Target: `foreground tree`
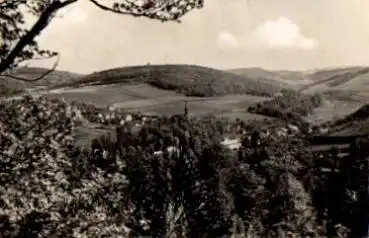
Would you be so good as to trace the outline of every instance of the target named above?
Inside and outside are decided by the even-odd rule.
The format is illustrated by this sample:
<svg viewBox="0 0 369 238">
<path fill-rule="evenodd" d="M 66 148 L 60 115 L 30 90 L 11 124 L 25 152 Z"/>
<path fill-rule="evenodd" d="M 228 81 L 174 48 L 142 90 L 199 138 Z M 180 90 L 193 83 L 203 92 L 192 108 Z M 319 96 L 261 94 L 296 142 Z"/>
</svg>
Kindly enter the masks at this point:
<svg viewBox="0 0 369 238">
<path fill-rule="evenodd" d="M 35 39 L 51 22 L 58 11 L 81 0 L 8 0 L 0 1 L 0 76 L 10 76 L 9 71 L 25 61 L 40 58 L 48 58 L 58 56 L 57 52 L 41 49 L 38 45 Z M 179 22 L 179 19 L 186 14 L 196 8 L 201 8 L 203 5 L 203 0 L 117 0 L 113 3 L 106 0 L 87 0 L 92 4 L 104 11 L 108 11 L 114 14 L 130 15 L 134 17 L 144 17 L 155 20 L 166 21 L 175 21 Z M 28 29 L 24 14 L 31 14 L 37 17 L 37 21 Z M 53 67 L 47 72 L 39 77 L 33 79 L 17 78 L 15 79 L 31 81 L 39 80 L 54 70 L 57 65 L 57 60 Z M 110 2 L 110 5 L 104 3 L 104 1 Z"/>
</svg>

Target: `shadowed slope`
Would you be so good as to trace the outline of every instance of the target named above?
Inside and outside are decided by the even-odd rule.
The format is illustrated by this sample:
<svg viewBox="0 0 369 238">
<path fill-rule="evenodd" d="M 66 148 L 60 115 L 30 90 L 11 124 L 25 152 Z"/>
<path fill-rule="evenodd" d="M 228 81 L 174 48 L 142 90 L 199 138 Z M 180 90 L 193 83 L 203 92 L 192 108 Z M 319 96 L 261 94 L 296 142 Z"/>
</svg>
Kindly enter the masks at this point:
<svg viewBox="0 0 369 238">
<path fill-rule="evenodd" d="M 241 76 L 228 72 L 200 66 L 188 65 L 151 65 L 149 66 L 139 66 L 119 68 L 93 73 L 85 77 L 79 84 L 97 85 L 102 84 L 127 83 L 147 83 L 156 87 L 169 90 L 173 90 L 191 96 L 218 96 L 230 94 L 248 94 L 262 96 L 271 96 L 277 93 L 283 88 L 283 84 L 276 81 L 261 81 L 253 77 Z"/>
<path fill-rule="evenodd" d="M 61 84 L 74 82 L 80 80 L 83 75 L 66 71 L 56 70 L 47 75 L 43 78 L 39 80 L 35 81 L 28 81 L 18 80 L 14 78 L 5 76 L 1 76 L 0 85 L 0 95 L 11 95 L 18 92 L 21 92 L 30 88 L 41 87 L 49 87 Z M 46 73 L 50 69 L 35 67 L 22 67 L 13 70 L 9 73 L 15 77 L 27 79 L 31 80 L 39 77 Z"/>
<path fill-rule="evenodd" d="M 360 135 L 364 134 L 369 135 L 369 104 L 366 104 L 347 116 L 343 118 L 337 120 L 333 122 L 328 124 L 333 135 L 340 135 L 344 136 L 351 135 Z"/>
<path fill-rule="evenodd" d="M 307 73 L 300 71 L 278 70 L 268 70 L 260 68 L 237 68 L 239 69 L 235 69 L 229 70 L 229 72 L 242 76 L 250 77 L 267 82 L 271 82 L 276 81 L 287 87 L 296 84 L 304 84 L 308 83 L 307 80 Z"/>
<path fill-rule="evenodd" d="M 369 67 L 351 67 L 353 68 L 341 69 L 337 69 L 330 71 L 322 71 L 314 73 L 311 78 L 319 76 L 320 80 L 315 78 L 314 83 L 302 87 L 299 89 L 305 93 L 315 93 L 319 92 L 324 94 L 330 98 L 340 100 L 366 101 L 368 97 L 369 85 Z"/>
</svg>

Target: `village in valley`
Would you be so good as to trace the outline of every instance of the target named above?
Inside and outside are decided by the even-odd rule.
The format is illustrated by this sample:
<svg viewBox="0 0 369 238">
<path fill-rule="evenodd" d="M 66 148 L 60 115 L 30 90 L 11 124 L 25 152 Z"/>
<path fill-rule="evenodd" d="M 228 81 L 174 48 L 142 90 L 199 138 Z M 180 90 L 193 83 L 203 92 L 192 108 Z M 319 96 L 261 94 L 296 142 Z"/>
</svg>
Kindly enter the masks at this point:
<svg viewBox="0 0 369 238">
<path fill-rule="evenodd" d="M 187 0 L 160 1 L 100 0 L 67 0 L 13 1 L 0 1 L 0 238 L 40 237 L 113 238 L 158 237 L 169 238 L 227 237 L 242 238 L 367 238 L 369 216 L 369 118 L 368 93 L 369 67 L 365 65 L 366 55 L 359 55 L 368 42 L 362 41 L 369 33 L 352 27 L 366 21 L 363 0 L 341 3 L 331 0 L 321 3 L 282 0 L 278 3 L 261 1 Z M 328 20 L 327 15 L 337 15 L 334 22 Z"/>
</svg>

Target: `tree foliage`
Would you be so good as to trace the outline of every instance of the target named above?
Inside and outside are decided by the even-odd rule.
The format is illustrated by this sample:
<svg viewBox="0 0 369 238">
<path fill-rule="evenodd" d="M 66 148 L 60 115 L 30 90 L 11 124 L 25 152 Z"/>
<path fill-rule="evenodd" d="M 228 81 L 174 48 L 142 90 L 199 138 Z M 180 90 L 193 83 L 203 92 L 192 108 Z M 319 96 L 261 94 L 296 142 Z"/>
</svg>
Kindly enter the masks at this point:
<svg viewBox="0 0 369 238">
<path fill-rule="evenodd" d="M 255 113 L 267 116 L 281 118 L 279 119 L 293 120 L 297 121 L 313 112 L 313 110 L 322 105 L 323 99 L 320 94 L 309 95 L 305 95 L 298 92 L 290 91 L 291 90 L 283 92 L 283 95 L 278 95 L 269 100 L 264 101 L 260 103 L 256 103 L 248 108 L 248 112 Z"/>
<path fill-rule="evenodd" d="M 0 103 L 0 202 L 1 206 L 0 225 L 3 237 L 69 237 L 80 235 L 87 237 L 196 237 L 313 237 L 360 237 L 367 232 L 368 196 L 368 140 L 353 142 L 347 155 L 338 160 L 338 150 L 321 156 L 307 149 L 309 144 L 307 140 L 283 136 L 274 136 L 273 126 L 269 128 L 270 134 L 252 133 L 252 129 L 260 130 L 260 126 L 244 122 L 244 129 L 248 131 L 240 148 L 232 151 L 218 142 L 226 135 L 222 132 L 228 127 L 225 121 L 219 121 L 215 118 L 195 119 L 182 116 L 158 117 L 136 126 L 141 121 L 138 116 L 116 128 L 116 132 L 100 136 L 92 141 L 90 150 L 77 147 L 75 142 L 75 128 L 79 120 L 78 109 L 85 106 L 72 105 L 64 101 L 28 97 Z M 92 108 L 83 113 L 86 120 L 90 120 L 89 115 L 101 113 Z M 342 227 L 350 228 L 350 234 L 342 235 Z M 262 143 L 252 143 L 256 139 Z"/>
</svg>

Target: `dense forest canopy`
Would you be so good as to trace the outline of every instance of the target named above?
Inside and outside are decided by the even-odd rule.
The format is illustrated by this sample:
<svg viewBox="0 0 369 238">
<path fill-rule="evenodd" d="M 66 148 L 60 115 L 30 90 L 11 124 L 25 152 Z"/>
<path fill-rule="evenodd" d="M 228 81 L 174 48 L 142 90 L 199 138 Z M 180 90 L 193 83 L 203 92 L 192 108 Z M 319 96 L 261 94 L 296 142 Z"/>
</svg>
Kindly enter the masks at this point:
<svg viewBox="0 0 369 238">
<path fill-rule="evenodd" d="M 314 154 L 308 149 L 309 143 L 303 130 L 299 135 L 277 134 L 280 127 L 287 126 L 285 121 L 268 121 L 249 123 L 238 120 L 234 122 L 210 117 L 202 119 L 176 115 L 168 117 L 148 117 L 116 111 L 125 120 L 111 121 L 116 125 L 115 131 L 97 137 L 91 141 L 90 148 L 76 146 L 75 128 L 84 120 L 95 121 L 98 114 L 108 115 L 112 111 L 98 109 L 92 106 L 69 103 L 61 100 L 50 100 L 44 97 L 36 98 L 26 97 L 0 104 L 0 140 L 1 152 L 0 180 L 1 202 L 6 205 L 2 211 L 0 223 L 6 237 L 34 237 L 30 234 L 37 234 L 43 237 L 71 237 L 75 234 L 91 237 L 137 237 L 141 236 L 164 237 L 243 237 L 247 235 L 256 237 L 361 237 L 367 230 L 367 173 L 368 141 L 352 142 L 347 156 L 339 157 L 337 149 L 327 153 Z M 243 131 L 242 144 L 238 149 L 231 150 L 220 143 L 232 128 Z M 260 133 L 261 123 L 269 133 Z"/>
</svg>

